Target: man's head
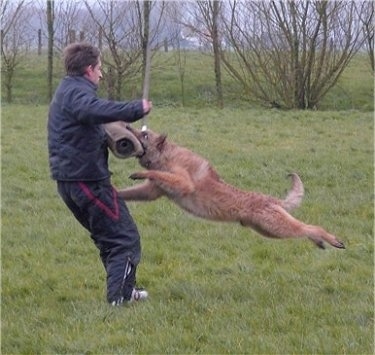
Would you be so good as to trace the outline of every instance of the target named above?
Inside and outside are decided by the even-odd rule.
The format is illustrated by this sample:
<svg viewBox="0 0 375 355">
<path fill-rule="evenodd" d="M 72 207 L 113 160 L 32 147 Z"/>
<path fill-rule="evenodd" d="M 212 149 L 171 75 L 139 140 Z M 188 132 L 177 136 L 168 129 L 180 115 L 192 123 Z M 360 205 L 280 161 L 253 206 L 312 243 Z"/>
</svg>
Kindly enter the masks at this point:
<svg viewBox="0 0 375 355">
<path fill-rule="evenodd" d="M 100 52 L 98 48 L 86 43 L 74 43 L 67 46 L 64 50 L 64 62 L 67 75 L 74 76 L 84 76 L 92 82 L 97 85 L 102 77 L 101 68 Z"/>
</svg>

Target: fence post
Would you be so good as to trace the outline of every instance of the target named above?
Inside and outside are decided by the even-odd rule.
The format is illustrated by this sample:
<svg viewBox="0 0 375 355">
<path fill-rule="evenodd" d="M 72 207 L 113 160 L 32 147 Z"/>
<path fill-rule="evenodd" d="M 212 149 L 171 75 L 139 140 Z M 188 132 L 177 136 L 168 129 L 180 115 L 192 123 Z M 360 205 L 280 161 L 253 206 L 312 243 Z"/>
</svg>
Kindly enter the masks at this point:
<svg viewBox="0 0 375 355">
<path fill-rule="evenodd" d="M 102 51 L 102 38 L 103 34 L 102 32 L 102 28 L 99 28 L 98 39 L 98 46 L 100 51 Z"/>
<path fill-rule="evenodd" d="M 73 43 L 76 42 L 76 34 L 75 30 L 69 30 L 69 43 Z"/>
<path fill-rule="evenodd" d="M 42 49 L 42 32 L 40 28 L 38 31 L 38 55 L 41 55 Z"/>
</svg>

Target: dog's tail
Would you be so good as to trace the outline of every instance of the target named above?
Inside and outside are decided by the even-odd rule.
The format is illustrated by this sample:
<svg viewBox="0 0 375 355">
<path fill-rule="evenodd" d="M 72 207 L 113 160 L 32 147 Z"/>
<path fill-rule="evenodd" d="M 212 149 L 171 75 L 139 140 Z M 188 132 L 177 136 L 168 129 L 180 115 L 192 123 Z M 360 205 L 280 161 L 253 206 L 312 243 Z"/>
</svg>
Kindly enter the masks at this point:
<svg viewBox="0 0 375 355">
<path fill-rule="evenodd" d="M 282 205 L 285 210 L 290 211 L 298 207 L 300 204 L 304 195 L 304 189 L 303 184 L 299 176 L 295 173 L 290 173 L 292 174 L 287 175 L 292 178 L 292 187 L 285 198 L 282 202 Z"/>
</svg>

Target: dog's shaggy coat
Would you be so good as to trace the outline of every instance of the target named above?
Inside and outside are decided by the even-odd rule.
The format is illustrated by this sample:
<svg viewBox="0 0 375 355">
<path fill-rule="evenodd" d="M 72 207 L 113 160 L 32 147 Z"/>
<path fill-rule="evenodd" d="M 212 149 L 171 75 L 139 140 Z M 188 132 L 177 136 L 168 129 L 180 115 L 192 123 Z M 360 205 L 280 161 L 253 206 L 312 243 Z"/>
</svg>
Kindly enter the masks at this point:
<svg viewBox="0 0 375 355">
<path fill-rule="evenodd" d="M 165 135 L 160 135 L 149 130 L 141 131 L 129 126 L 128 129 L 139 139 L 145 152 L 138 159 L 141 166 L 148 170 L 135 173 L 130 176 L 131 179 L 146 179 L 144 183 L 120 190 L 119 195 L 126 200 L 147 201 L 154 200 L 162 196 L 166 196 L 182 208 L 195 216 L 216 221 L 237 222 L 244 226 L 251 227 L 263 236 L 275 238 L 300 238 L 307 237 L 319 247 L 324 249 L 324 241 L 337 248 L 345 248 L 344 244 L 333 235 L 318 226 L 305 224 L 292 216 L 288 212 L 299 206 L 304 194 L 303 185 L 298 175 L 294 173 L 290 175 L 292 179 L 292 187 L 285 199 L 281 200 L 268 195 L 240 190 L 224 182 L 208 161 L 189 150 L 172 143 L 167 140 Z"/>
</svg>

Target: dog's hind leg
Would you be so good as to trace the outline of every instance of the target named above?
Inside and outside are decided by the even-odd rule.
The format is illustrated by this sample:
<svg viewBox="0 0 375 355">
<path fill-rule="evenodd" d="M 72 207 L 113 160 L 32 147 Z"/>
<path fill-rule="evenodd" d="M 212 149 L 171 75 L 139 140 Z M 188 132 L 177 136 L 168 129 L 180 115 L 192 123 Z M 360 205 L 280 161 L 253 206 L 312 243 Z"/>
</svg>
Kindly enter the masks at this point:
<svg viewBox="0 0 375 355">
<path fill-rule="evenodd" d="M 324 249 L 323 241 L 324 241 L 337 248 L 344 249 L 345 249 L 345 246 L 343 242 L 337 239 L 337 237 L 329 233 L 319 226 L 309 225 L 304 225 L 306 226 L 304 232 L 307 237 L 311 240 L 319 247 Z"/>
<path fill-rule="evenodd" d="M 324 249 L 324 241 L 337 248 L 345 249 L 345 245 L 333 235 L 324 230 L 322 227 L 312 225 L 308 225 L 298 220 L 285 211 L 281 206 L 273 206 L 273 207 L 261 212 L 257 215 L 253 216 L 252 221 L 247 221 L 245 217 L 241 219 L 241 224 L 251 227 L 259 233 L 267 237 L 284 239 L 285 238 L 301 238 L 306 237 L 316 244 L 320 248 Z"/>
</svg>

